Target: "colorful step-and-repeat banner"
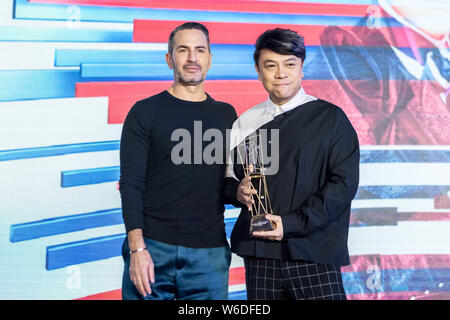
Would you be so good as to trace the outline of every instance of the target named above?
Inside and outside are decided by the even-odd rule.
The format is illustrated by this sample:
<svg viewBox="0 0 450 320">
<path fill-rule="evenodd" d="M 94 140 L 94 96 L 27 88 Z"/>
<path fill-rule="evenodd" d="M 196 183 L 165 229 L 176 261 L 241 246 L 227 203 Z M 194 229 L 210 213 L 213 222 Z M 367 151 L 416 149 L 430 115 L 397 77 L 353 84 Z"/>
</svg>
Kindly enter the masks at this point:
<svg viewBox="0 0 450 320">
<path fill-rule="evenodd" d="M 214 63 L 207 77 L 206 90 L 212 97 L 232 104 L 239 113 L 268 98 L 255 73 L 252 59 L 253 45 L 258 35 L 269 28 L 286 27 L 304 34 L 307 47 L 303 86 L 307 93 L 330 101 L 342 107 L 358 132 L 361 145 L 361 184 L 352 205 L 349 244 L 352 264 L 342 269 L 345 288 L 349 299 L 450 299 L 450 68 L 449 31 L 450 1 L 356 0 L 261 1 L 253 0 L 173 0 L 1 0 L 0 8 L 0 299 L 120 299 L 123 267 L 121 245 L 125 235 L 117 183 L 119 176 L 119 143 L 123 120 L 133 103 L 168 88 L 173 77 L 164 60 L 169 32 L 184 21 L 200 21 L 210 29 Z M 243 259 L 233 255 L 230 273 L 230 299 L 246 299 Z M 227 205 L 225 215 L 228 238 L 240 210 Z"/>
</svg>

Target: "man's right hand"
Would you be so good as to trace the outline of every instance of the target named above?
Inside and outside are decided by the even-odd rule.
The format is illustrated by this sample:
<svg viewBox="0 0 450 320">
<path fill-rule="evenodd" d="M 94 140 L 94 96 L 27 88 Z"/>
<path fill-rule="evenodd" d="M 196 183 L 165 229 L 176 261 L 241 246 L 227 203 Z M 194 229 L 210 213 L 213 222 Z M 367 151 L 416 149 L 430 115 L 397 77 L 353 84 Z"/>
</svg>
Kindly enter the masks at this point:
<svg viewBox="0 0 450 320">
<path fill-rule="evenodd" d="M 155 282 L 154 271 L 154 265 L 150 254 L 147 249 L 143 251 L 132 253 L 130 259 L 130 266 L 129 270 L 130 274 L 130 278 L 141 295 L 145 297 L 147 294 L 150 295 L 152 291 L 151 290 L 150 282 L 153 283 Z"/>
<path fill-rule="evenodd" d="M 252 212 L 252 204 L 254 204 L 253 195 L 253 194 L 257 194 L 257 191 L 253 188 L 251 188 L 251 178 L 252 177 L 248 176 L 241 180 L 241 181 L 238 187 L 237 192 L 237 197 L 238 201 L 247 206 L 248 210 Z"/>
<path fill-rule="evenodd" d="M 137 252 L 131 253 L 130 260 L 130 265 L 129 270 L 130 278 L 133 283 L 139 292 L 144 297 L 151 294 L 151 288 L 150 283 L 154 283 L 155 281 L 154 264 L 148 249 Z M 145 244 L 141 229 L 135 229 L 128 232 L 128 242 L 130 250 L 135 250 L 139 248 L 144 248 Z"/>
</svg>

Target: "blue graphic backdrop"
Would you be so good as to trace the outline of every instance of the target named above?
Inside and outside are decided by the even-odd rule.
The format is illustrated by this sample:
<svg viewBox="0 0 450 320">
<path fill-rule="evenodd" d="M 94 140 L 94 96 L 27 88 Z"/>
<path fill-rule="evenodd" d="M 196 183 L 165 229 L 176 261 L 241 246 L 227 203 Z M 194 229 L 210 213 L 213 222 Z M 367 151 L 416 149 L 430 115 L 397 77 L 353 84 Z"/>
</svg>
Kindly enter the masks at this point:
<svg viewBox="0 0 450 320">
<path fill-rule="evenodd" d="M 357 130 L 361 144 L 361 183 L 352 207 L 349 246 L 352 264 L 342 269 L 348 299 L 450 299 L 450 186 L 449 27 L 438 35 L 395 1 L 257 1 L 245 0 L 219 1 L 199 0 L 195 1 L 63 0 L 5 0 L 0 3 L 0 253 L 0 299 L 119 299 L 123 266 L 120 253 L 124 232 L 117 181 L 119 177 L 119 141 L 123 118 L 133 102 L 169 86 L 172 75 L 164 61 L 168 35 L 158 36 L 158 29 L 167 28 L 168 21 L 199 21 L 211 23 L 211 36 L 218 35 L 212 45 L 213 67 L 208 76 L 207 90 L 213 97 L 233 103 L 239 113 L 266 98 L 252 64 L 252 44 L 261 25 L 297 27 L 304 31 L 307 47 L 304 88 L 307 92 L 335 103 L 343 108 Z M 246 299 L 243 260 L 234 254 L 230 272 L 230 299 Z M 239 211 L 229 205 L 225 212 L 226 230 L 229 237 Z M 137 20 L 158 22 L 158 28 L 147 30 Z M 242 34 L 226 34 L 235 23 L 242 23 Z M 437 6 L 449 16 L 450 8 L 446 3 L 430 1 Z M 435 23 L 445 25 L 436 14 Z M 422 16 L 430 13 L 423 9 Z"/>
</svg>

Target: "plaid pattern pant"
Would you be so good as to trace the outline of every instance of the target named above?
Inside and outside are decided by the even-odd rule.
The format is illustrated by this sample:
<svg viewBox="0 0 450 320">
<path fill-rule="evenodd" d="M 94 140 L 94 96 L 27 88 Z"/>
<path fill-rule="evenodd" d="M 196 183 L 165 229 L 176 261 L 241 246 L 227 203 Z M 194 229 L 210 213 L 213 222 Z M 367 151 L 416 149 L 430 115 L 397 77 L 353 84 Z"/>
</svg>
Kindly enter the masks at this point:
<svg viewBox="0 0 450 320">
<path fill-rule="evenodd" d="M 300 300 L 346 300 L 345 292 L 342 281 L 340 266 L 328 264 L 322 264 L 300 261 L 283 261 L 272 259 L 244 257 L 247 293 L 248 300 L 287 300 L 291 299 Z"/>
</svg>

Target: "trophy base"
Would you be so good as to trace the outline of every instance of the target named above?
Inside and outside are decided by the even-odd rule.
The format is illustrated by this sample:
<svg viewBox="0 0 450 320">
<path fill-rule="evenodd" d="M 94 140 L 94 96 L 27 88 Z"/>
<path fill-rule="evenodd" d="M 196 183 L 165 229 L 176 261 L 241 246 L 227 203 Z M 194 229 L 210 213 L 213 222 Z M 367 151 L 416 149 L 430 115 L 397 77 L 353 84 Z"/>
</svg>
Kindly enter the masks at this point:
<svg viewBox="0 0 450 320">
<path fill-rule="evenodd" d="M 250 223 L 250 234 L 251 234 L 256 231 L 267 231 L 274 230 L 275 228 L 275 224 L 271 221 L 265 218 L 265 214 L 259 214 L 261 215 L 252 216 Z"/>
</svg>

